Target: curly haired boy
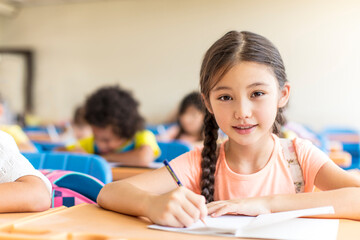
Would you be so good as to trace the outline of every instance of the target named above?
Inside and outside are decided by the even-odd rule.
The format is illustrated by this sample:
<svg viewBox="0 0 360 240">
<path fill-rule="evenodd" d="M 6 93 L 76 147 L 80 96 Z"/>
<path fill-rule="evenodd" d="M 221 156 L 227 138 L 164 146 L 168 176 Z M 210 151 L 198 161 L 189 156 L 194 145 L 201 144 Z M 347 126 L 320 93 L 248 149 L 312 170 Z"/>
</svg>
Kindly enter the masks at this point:
<svg viewBox="0 0 360 240">
<path fill-rule="evenodd" d="M 157 157 L 160 155 L 160 150 L 153 133 L 144 129 L 145 121 L 138 111 L 138 103 L 128 91 L 122 89 L 118 86 L 107 86 L 98 90 L 87 98 L 85 105 L 85 119 L 91 127 L 93 132 L 93 136 L 80 140 L 77 144 L 67 147 L 68 150 L 77 151 L 81 150 L 90 153 L 100 155 L 110 162 L 116 162 L 124 165 L 139 166 L 145 166 L 152 162 Z"/>
</svg>

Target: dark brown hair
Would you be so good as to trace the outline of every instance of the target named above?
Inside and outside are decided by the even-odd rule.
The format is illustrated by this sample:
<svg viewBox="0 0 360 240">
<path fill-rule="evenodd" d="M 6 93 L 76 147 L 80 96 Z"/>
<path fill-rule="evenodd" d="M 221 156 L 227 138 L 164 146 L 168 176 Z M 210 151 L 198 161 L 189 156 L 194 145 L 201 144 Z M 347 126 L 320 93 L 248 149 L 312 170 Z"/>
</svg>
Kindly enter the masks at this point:
<svg viewBox="0 0 360 240">
<path fill-rule="evenodd" d="M 73 120 L 73 124 L 80 126 L 84 126 L 88 124 L 85 119 L 85 107 L 83 106 L 80 106 L 76 107 L 76 108 L 74 112 Z"/>
<path fill-rule="evenodd" d="M 182 135 L 186 133 L 186 132 L 180 121 L 180 117 L 185 113 L 188 108 L 192 106 L 194 107 L 205 116 L 206 110 L 205 106 L 202 100 L 201 94 L 198 92 L 194 91 L 186 95 L 183 99 L 180 104 L 179 111 L 177 117 L 177 122 L 180 130 L 175 139 L 179 139 Z M 199 134 L 199 142 L 200 140 L 202 141 L 204 137 L 203 133 L 204 129 L 202 128 Z"/>
<path fill-rule="evenodd" d="M 87 98 L 85 105 L 85 120 L 91 125 L 102 128 L 111 126 L 114 134 L 121 138 L 130 139 L 134 136 L 137 131 L 144 129 L 144 120 L 138 111 L 138 103 L 129 92 L 117 86 L 108 86 L 99 89 Z"/>
<path fill-rule="evenodd" d="M 245 31 L 241 32 L 234 31 L 230 31 L 218 40 L 209 48 L 204 57 L 201 68 L 200 75 L 200 84 L 201 92 L 204 96 L 206 101 L 209 102 L 209 96 L 210 92 L 213 88 L 232 67 L 243 61 L 255 62 L 268 66 L 272 69 L 275 76 L 278 81 L 279 88 L 282 89 L 287 80 L 285 69 L 282 59 L 279 52 L 273 44 L 267 39 L 257 34 Z M 215 174 L 217 158 L 217 145 L 216 143 L 218 136 L 217 132 L 219 128 L 213 115 L 208 110 L 204 119 L 205 131 L 204 147 L 202 151 L 202 160 L 201 193 L 206 199 L 208 203 L 214 200 L 214 192 Z M 272 129 L 273 133 L 280 134 L 280 127 L 285 123 L 285 119 L 283 115 L 283 109 L 279 109 Z"/>
</svg>

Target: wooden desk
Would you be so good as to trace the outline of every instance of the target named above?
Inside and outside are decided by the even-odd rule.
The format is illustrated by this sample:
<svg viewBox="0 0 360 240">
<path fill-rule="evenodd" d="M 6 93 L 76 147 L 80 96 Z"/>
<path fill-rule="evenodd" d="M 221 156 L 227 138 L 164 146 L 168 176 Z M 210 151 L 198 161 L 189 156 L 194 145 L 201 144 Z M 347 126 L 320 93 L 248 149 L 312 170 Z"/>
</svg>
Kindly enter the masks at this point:
<svg viewBox="0 0 360 240">
<path fill-rule="evenodd" d="M 5 217 L 10 220 L 6 227 L 0 226 L 0 239 L 7 239 L 11 240 L 20 239 L 50 239 L 85 240 L 96 239 L 165 239 L 184 240 L 193 239 L 197 240 L 214 239 L 224 239 L 220 237 L 193 235 L 155 230 L 148 229 L 149 222 L 144 219 L 129 216 L 101 209 L 96 205 L 84 204 L 73 207 L 56 209 L 36 214 L 31 214 L 19 219 L 21 214 L 17 214 L 11 217 L 7 216 Z M 344 240 L 359 239 L 360 233 L 360 221 L 340 220 L 338 236 L 337 240 Z M 0 214 L 0 219 L 2 219 L 4 215 Z"/>
<path fill-rule="evenodd" d="M 154 170 L 153 168 L 149 168 L 133 167 L 112 167 L 113 182 L 114 181 L 115 181 L 130 177 L 135 175 L 147 172 Z"/>
</svg>

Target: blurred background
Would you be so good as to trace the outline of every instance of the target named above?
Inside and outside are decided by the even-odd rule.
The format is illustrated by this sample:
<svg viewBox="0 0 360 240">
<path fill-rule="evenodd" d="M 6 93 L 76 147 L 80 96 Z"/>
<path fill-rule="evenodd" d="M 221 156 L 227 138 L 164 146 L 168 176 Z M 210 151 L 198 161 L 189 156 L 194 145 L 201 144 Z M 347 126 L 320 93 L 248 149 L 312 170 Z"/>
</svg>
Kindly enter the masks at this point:
<svg viewBox="0 0 360 240">
<path fill-rule="evenodd" d="M 83 102 L 87 95 L 104 85 L 117 84 L 130 90 L 139 101 L 141 112 L 151 124 L 163 123 L 172 115 L 182 97 L 188 92 L 199 88 L 199 70 L 203 55 L 212 43 L 230 30 L 246 30 L 256 32 L 270 39 L 281 52 L 292 88 L 292 94 L 287 113 L 287 118 L 319 130 L 326 125 L 337 125 L 360 128 L 359 94 L 360 84 L 360 2 L 355 0 L 328 1 L 322 0 L 296 0 L 292 1 L 280 0 L 269 1 L 261 0 L 107 0 L 1 0 L 0 5 L 0 93 L 7 101 L 10 108 L 17 113 L 32 113 L 44 121 L 57 121 L 70 118 L 75 107 Z"/>
</svg>

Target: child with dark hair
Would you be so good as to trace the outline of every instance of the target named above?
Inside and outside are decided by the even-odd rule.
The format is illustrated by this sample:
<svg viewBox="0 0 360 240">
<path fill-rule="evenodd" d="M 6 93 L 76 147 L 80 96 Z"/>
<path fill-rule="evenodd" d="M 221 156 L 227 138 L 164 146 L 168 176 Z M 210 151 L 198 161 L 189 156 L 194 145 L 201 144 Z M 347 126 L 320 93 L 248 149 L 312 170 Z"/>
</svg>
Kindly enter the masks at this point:
<svg viewBox="0 0 360 240">
<path fill-rule="evenodd" d="M 205 114 L 205 106 L 202 100 L 200 92 L 191 92 L 184 97 L 180 104 L 179 110 L 177 116 L 177 123 L 175 126 L 171 127 L 164 133 L 158 136 L 158 140 L 166 141 L 173 140 L 180 140 L 195 146 L 197 145 L 201 145 L 204 138 L 203 130 L 205 125 L 203 125 Z"/>
<path fill-rule="evenodd" d="M 85 119 L 85 107 L 83 106 L 77 106 L 74 111 L 72 120 L 66 123 L 64 133 L 62 133 L 60 137 L 62 142 L 64 142 L 66 146 L 56 148 L 55 151 L 68 151 L 70 148 L 73 152 L 77 151 L 81 152 L 82 148 L 79 146 L 75 147 L 77 142 L 82 139 L 92 136 L 92 131 L 90 126 Z"/>
<path fill-rule="evenodd" d="M 85 113 L 84 117 L 86 121 L 91 127 L 94 136 L 80 140 L 77 144 L 67 147 L 68 150 L 78 150 L 77 146 L 81 146 L 84 152 L 100 155 L 110 162 L 116 162 L 124 165 L 145 166 L 152 162 L 160 154 L 160 150 L 158 146 L 154 135 L 149 131 L 144 129 L 144 120 L 138 112 L 138 103 L 129 92 L 124 90 L 117 86 L 104 87 L 95 92 L 86 100 L 85 107 Z"/>
<path fill-rule="evenodd" d="M 179 227 L 188 226 L 209 214 L 214 217 L 226 214 L 235 214 L 255 216 L 261 214 L 324 206 L 334 206 L 335 214 L 323 217 L 360 219 L 360 181 L 356 176 L 344 171 L 332 162 L 329 157 L 310 142 L 299 138 L 292 140 L 282 139 L 277 135 L 284 121 L 283 112 L 290 95 L 290 85 L 287 79 L 283 62 L 279 52 L 271 42 L 262 36 L 249 32 L 240 32 L 232 31 L 227 33 L 212 45 L 205 55 L 200 72 L 200 83 L 201 91 L 207 110 L 205 118 L 205 136 L 203 149 L 196 149 L 182 155 L 170 162 L 173 169 L 184 187 L 178 187 L 165 167 L 158 170 L 106 185 L 101 191 L 98 197 L 98 204 L 107 209 L 127 214 L 147 217 L 157 224 Z M 228 136 L 228 140 L 218 146 L 217 141 L 219 127 Z M 323 191 L 314 192 L 315 186 Z"/>
</svg>

